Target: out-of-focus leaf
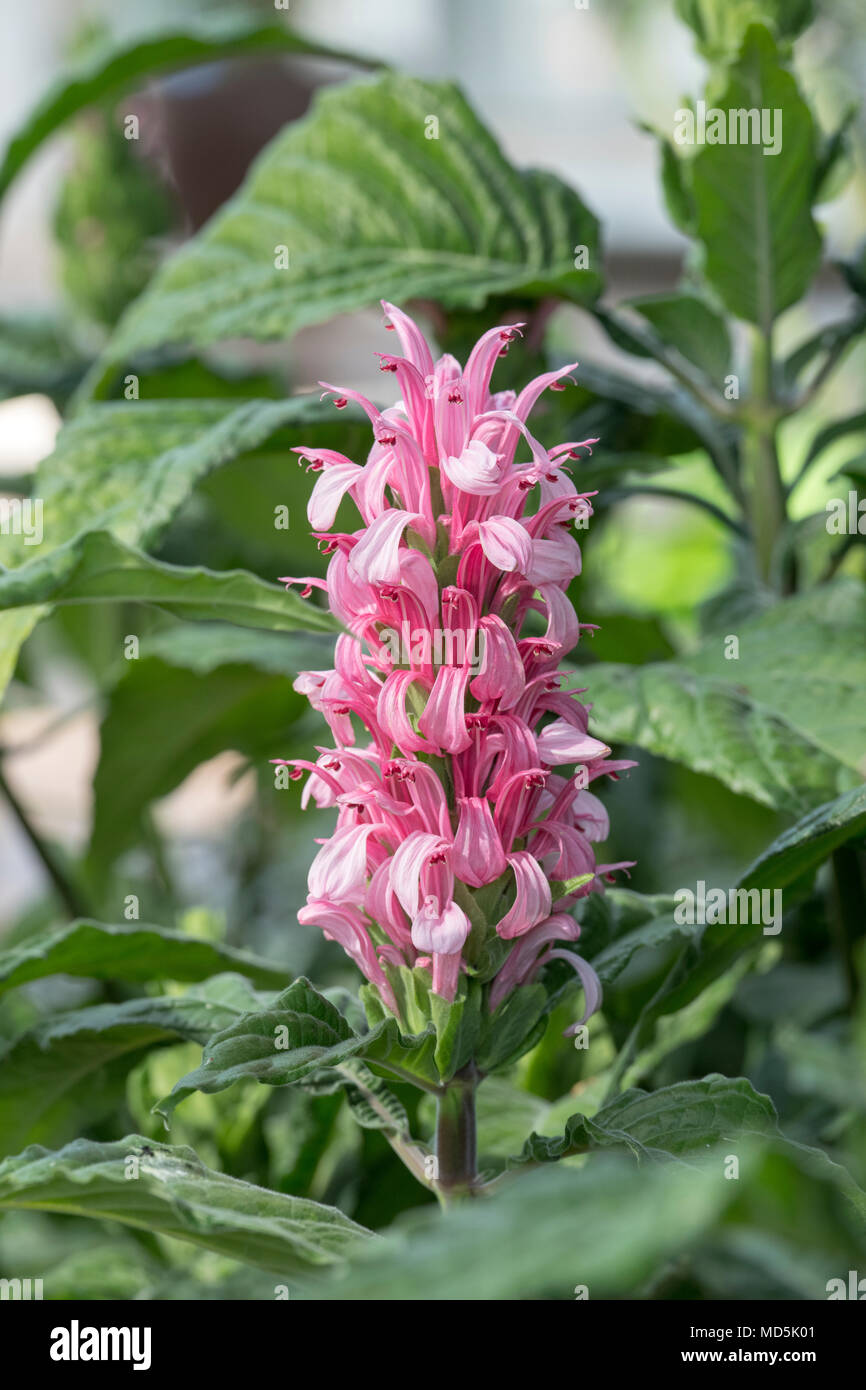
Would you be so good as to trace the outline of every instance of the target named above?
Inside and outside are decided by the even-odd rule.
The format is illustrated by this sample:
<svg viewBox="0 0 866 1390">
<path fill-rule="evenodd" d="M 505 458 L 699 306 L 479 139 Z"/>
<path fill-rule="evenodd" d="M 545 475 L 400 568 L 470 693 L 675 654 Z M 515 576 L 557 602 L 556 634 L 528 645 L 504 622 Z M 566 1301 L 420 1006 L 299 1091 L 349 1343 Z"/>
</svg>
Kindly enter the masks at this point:
<svg viewBox="0 0 866 1390">
<path fill-rule="evenodd" d="M 225 665 L 251 665 L 261 671 L 293 678 L 302 670 L 328 668 L 333 662 L 335 636 L 333 632 L 292 631 L 288 633 L 243 628 L 223 623 L 192 624 L 180 623 L 147 636 L 142 645 L 142 657 L 154 657 L 200 675 L 207 675 Z"/>
<path fill-rule="evenodd" d="M 193 983 L 227 971 L 242 973 L 258 986 L 277 988 L 285 984 L 285 972 L 248 952 L 162 927 L 139 924 L 111 925 L 87 922 L 75 922 L 0 953 L 0 992 L 33 980 L 60 973 L 80 977 L 145 982 L 166 979 Z"/>
<path fill-rule="evenodd" d="M 698 367 L 721 390 L 725 375 L 730 370 L 731 343 L 726 321 L 703 299 L 693 293 L 676 292 L 643 296 L 625 301 L 623 307 L 630 309 L 646 320 L 664 345 L 674 348 L 685 361 Z"/>
<path fill-rule="evenodd" d="M 143 291 L 156 267 L 160 254 L 160 239 L 169 235 L 177 216 L 163 182 L 150 165 L 137 156 L 135 142 L 129 140 L 111 111 L 95 114 L 75 132 L 73 159 L 65 174 L 54 216 L 54 236 L 61 283 L 72 308 L 88 322 L 111 328 L 129 303 Z"/>
<path fill-rule="evenodd" d="M 238 1018 L 243 1011 L 234 997 L 224 998 L 223 978 L 184 995 L 151 997 L 95 1006 L 49 1017 L 7 1044 L 0 1058 L 0 1153 L 12 1153 L 30 1140 L 52 1136 L 57 1128 L 67 1131 L 90 1108 L 99 1109 L 102 1078 L 118 1061 L 138 1056 L 149 1048 L 181 1040 L 203 1041 Z M 241 996 L 248 1006 L 254 999 L 248 986 Z"/>
<path fill-rule="evenodd" d="M 116 540 L 110 533 L 96 531 L 31 563 L 0 575 L 0 603 L 6 608 L 28 608 L 36 604 L 114 603 L 128 601 L 153 604 L 174 614 L 202 621 L 219 620 L 276 631 L 336 631 L 339 626 L 329 613 L 296 595 L 244 571 L 217 572 L 200 567 L 186 567 L 162 563 Z"/>
<path fill-rule="evenodd" d="M 0 316 L 0 399 L 35 393 L 47 395 L 62 403 L 79 382 L 89 364 L 75 344 L 69 330 L 61 323 L 42 316 L 18 314 Z"/>
<path fill-rule="evenodd" d="M 694 32 L 701 52 L 712 61 L 723 61 L 734 56 L 739 49 L 748 27 L 754 23 L 767 24 L 780 39 L 793 40 L 815 19 L 815 0 L 676 0 L 675 8 L 678 15 Z"/>
<path fill-rule="evenodd" d="M 861 411 L 831 422 L 819 430 L 811 442 L 802 466 L 803 472 L 829 447 L 839 439 L 851 433 L 866 434 L 866 411 Z"/>
<path fill-rule="evenodd" d="M 47 91 L 9 143 L 0 171 L 0 197 L 24 165 L 45 140 L 82 109 L 135 88 L 160 73 L 231 58 L 273 54 L 293 54 L 319 56 L 357 63 L 366 61 L 342 51 L 305 39 L 283 26 L 277 19 L 228 12 L 185 16 L 180 24 L 152 27 L 120 42 L 107 41 L 88 53 Z"/>
<path fill-rule="evenodd" d="M 665 1259 L 685 1249 L 710 1227 L 730 1198 L 733 1185 L 675 1165 L 637 1166 L 621 1155 L 602 1154 L 579 1173 L 554 1166 L 502 1180 L 502 1190 L 488 1200 L 469 1203 L 431 1219 L 426 1213 L 391 1228 L 375 1259 L 359 1259 L 344 1278 L 301 1293 L 302 1297 L 371 1301 L 414 1300 L 492 1301 L 531 1297 L 573 1298 L 576 1285 L 588 1286 L 591 1298 L 634 1292 L 647 1274 Z"/>
<path fill-rule="evenodd" d="M 82 538 L 92 531 L 108 531 L 121 545 L 151 547 L 193 490 L 211 471 L 255 449 L 284 429 L 304 444 L 315 445 L 317 427 L 324 424 L 329 445 L 332 441 L 334 413 L 307 396 L 286 400 L 123 401 L 85 410 L 62 429 L 54 452 L 38 467 L 33 496 L 42 500 L 43 541 L 34 560 L 35 548 L 24 544 L 24 537 L 8 537 L 4 545 L 4 565 L 28 566 L 26 581 L 50 591 L 56 580 L 55 564 L 74 567 Z M 46 610 L 33 604 L 14 613 L 0 612 L 0 677 L 10 678 L 20 646 Z M 14 603 L 24 602 L 14 570 L 0 571 L 0 582 Z M 63 557 L 57 562 L 50 553 L 65 546 Z"/>
<path fill-rule="evenodd" d="M 181 1239 L 281 1275 L 341 1262 L 372 1234 L 334 1208 L 264 1189 L 206 1168 L 191 1149 L 160 1144 L 134 1135 L 116 1143 L 101 1144 L 79 1139 L 55 1153 L 36 1145 L 0 1164 L 0 1210 L 39 1210 L 115 1221 Z"/>
<path fill-rule="evenodd" d="M 860 638 L 866 621 L 866 596 L 859 582 L 845 580 L 784 602 L 738 627 L 739 658 L 725 659 L 726 637 L 711 639 L 694 655 L 675 662 L 637 666 L 596 665 L 586 674 L 593 704 L 591 727 L 596 735 L 637 745 L 720 779 L 729 787 L 769 806 L 801 813 L 834 796 L 866 771 L 866 718 L 862 696 L 866 675 L 866 649 Z"/>
<path fill-rule="evenodd" d="M 201 676 L 163 660 L 147 658 L 133 663 L 114 687 L 101 728 L 101 752 L 94 780 L 95 808 L 90 853 L 94 865 L 104 864 L 128 845 L 138 829 L 140 814 L 149 804 L 174 789 L 200 763 L 230 749 L 265 763 L 270 758 L 279 756 L 288 730 L 304 708 L 303 701 L 285 677 L 242 664 L 224 666 Z"/>
<path fill-rule="evenodd" d="M 782 887 L 814 869 L 841 845 L 866 835 L 866 787 L 860 786 L 809 813 L 785 832 L 766 849 L 742 876 L 741 885 L 746 888 Z"/>
</svg>

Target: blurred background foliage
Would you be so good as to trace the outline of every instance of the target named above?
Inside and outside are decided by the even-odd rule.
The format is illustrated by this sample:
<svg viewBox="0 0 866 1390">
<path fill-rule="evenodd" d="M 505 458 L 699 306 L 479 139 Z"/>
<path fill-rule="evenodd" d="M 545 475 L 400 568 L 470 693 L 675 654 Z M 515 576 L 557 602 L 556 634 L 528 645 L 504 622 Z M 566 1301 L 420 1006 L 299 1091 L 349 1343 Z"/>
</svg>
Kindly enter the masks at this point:
<svg viewBox="0 0 866 1390">
<path fill-rule="evenodd" d="M 380 63 L 457 78 L 514 165 L 550 166 L 577 191 L 565 242 L 591 246 L 590 277 L 575 276 L 548 226 L 545 261 L 461 290 L 408 279 L 405 291 L 444 349 L 458 353 L 497 318 L 528 321 L 527 337 L 500 366 L 499 388 L 577 357 L 576 387 L 540 405 L 535 430 L 545 444 L 597 435 L 601 442 L 575 475 L 600 494 L 573 595 L 581 619 L 599 625 L 575 655 L 602 733 L 641 765 L 604 794 L 613 826 L 604 857 L 637 859 L 627 890 L 591 904 L 583 933 L 594 958 L 667 912 L 677 887 L 736 884 L 785 829 L 863 782 L 864 538 L 828 535 L 824 504 L 863 482 L 866 267 L 858 241 L 866 195 L 863 112 L 854 103 L 866 65 L 866 19 L 853 0 L 611 3 L 583 15 L 567 5 L 538 5 L 521 101 L 514 98 L 526 25 L 510 2 L 490 35 L 485 6 L 445 3 L 362 15 L 350 4 L 293 4 L 289 23 L 265 1 L 228 13 L 153 6 L 153 35 L 142 43 L 126 10 L 78 15 L 52 93 L 6 154 L 13 227 L 18 168 L 55 128 L 69 135 L 63 168 L 48 168 L 54 287 L 28 307 L 13 293 L 0 323 L 0 383 L 15 444 L 2 466 L 9 497 L 28 496 L 46 411 L 67 425 L 34 487 L 53 523 L 47 560 L 3 534 L 4 675 L 11 677 L 2 718 L 4 951 L 25 947 L 72 918 L 123 923 L 134 900 L 142 921 L 247 952 L 334 990 L 358 984 L 340 948 L 295 923 L 316 836 L 328 833 L 327 814 L 301 811 L 296 790 L 276 791 L 269 759 L 310 750 L 324 730 L 290 686 L 297 669 L 329 665 L 327 633 L 271 631 L 263 613 L 276 575 L 324 572 L 304 517 L 310 483 L 288 451 L 311 441 L 362 460 L 369 442 L 360 420 L 282 404 L 320 377 L 378 388 L 368 349 L 382 347 L 375 298 L 395 295 L 388 255 L 365 264 L 350 221 L 342 252 L 362 282 L 352 298 L 312 274 L 259 286 L 251 259 L 276 238 L 244 201 L 246 170 L 273 137 L 253 176 L 316 234 L 341 236 L 339 193 L 324 210 L 298 186 L 292 130 L 320 86 L 328 90 L 334 161 L 363 162 L 345 133 L 359 113 L 342 107 L 339 84 Z M 174 1117 L 170 1143 L 191 1145 L 212 1169 L 340 1208 L 367 1227 L 411 1232 L 332 1296 L 400 1296 L 410 1242 L 421 1296 L 440 1297 L 469 1237 L 490 1242 L 470 1297 L 564 1297 L 591 1276 L 553 1236 L 546 1268 L 522 1272 L 495 1254 L 504 1232 L 554 1230 L 576 1168 L 588 1184 L 563 1227 L 568 1237 L 596 1218 L 611 1259 L 591 1269 L 596 1289 L 623 1297 L 813 1298 L 864 1255 L 862 1224 L 830 1171 L 796 1148 L 761 1150 L 742 1184 L 714 1206 L 655 1173 L 572 1159 L 529 1178 L 524 1210 L 516 1195 L 441 1253 L 424 1193 L 375 1129 L 357 1125 L 343 1096 L 242 1083 L 226 1093 L 193 1096 Z M 785 878 L 786 925 L 669 1005 L 653 1008 L 679 958 L 680 939 L 649 935 L 614 973 L 587 1052 L 562 1041 L 577 1005 L 562 1004 L 541 1043 L 480 1093 L 482 1160 L 495 1173 L 532 1130 L 555 1135 L 575 1109 L 593 1113 L 612 1084 L 658 1089 L 721 1071 L 771 1095 L 787 1139 L 822 1149 L 866 1182 L 863 805 L 849 799 L 826 849 Z M 53 1046 L 45 1029 L 76 1011 L 195 987 L 80 978 L 81 971 L 23 983 L 0 999 L 0 1130 L 6 1155 L 32 1143 L 167 1137 L 152 1107 L 199 1057 L 198 1041 L 133 1037 Z M 33 1212 L 10 1211 L 0 1226 L 0 1274 L 50 1273 L 51 1297 L 272 1297 L 272 1276 L 165 1235 Z M 713 226 L 701 152 L 674 150 L 669 134 L 682 91 L 721 93 L 753 60 L 784 106 L 790 143 L 769 167 L 772 323 L 748 308 L 758 227 L 740 169 L 720 161 L 728 223 Z M 193 612 L 174 593 L 155 604 L 138 560 L 120 559 L 98 603 L 78 599 L 100 567 L 80 547 L 87 532 L 102 532 L 163 564 L 256 575 L 246 623 L 209 587 Z M 769 502 L 752 463 L 769 446 L 783 507 L 762 539 Z M 566 22 L 595 46 L 563 73 L 554 58 Z M 427 95 L 384 76 L 384 104 L 423 112 Z M 440 91 L 452 129 L 479 141 L 475 116 Z M 222 235 L 245 273 L 219 299 Z M 733 372 L 752 414 L 728 416 L 723 384 Z M 721 659 L 726 635 L 740 634 L 743 666 Z M 410 1122 L 424 1129 L 424 1106 L 405 1093 Z M 785 80 L 792 65 L 816 123 Z M 655 1207 L 631 1241 L 626 1217 Z M 41 1075 L 45 1104 L 20 1108 Z"/>
</svg>

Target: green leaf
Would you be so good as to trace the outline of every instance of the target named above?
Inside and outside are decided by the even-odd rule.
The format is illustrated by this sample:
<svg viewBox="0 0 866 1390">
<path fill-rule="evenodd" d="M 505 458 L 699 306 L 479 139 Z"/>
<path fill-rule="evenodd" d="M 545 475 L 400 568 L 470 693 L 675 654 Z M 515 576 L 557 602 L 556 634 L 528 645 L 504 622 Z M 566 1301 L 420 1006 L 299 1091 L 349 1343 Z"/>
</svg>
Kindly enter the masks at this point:
<svg viewBox="0 0 866 1390">
<path fill-rule="evenodd" d="M 74 341 L 70 330 L 65 324 L 44 316 L 19 314 L 0 316 L 0 399 L 34 393 L 44 394 L 61 403 L 70 395 L 86 371 L 88 363 Z"/>
<path fill-rule="evenodd" d="M 328 668 L 334 661 L 334 632 L 272 632 L 210 622 L 205 624 L 180 623 L 148 635 L 142 641 L 141 659 L 157 658 L 171 665 L 201 675 L 209 675 L 224 666 L 252 666 L 260 671 L 293 678 L 302 670 Z"/>
<path fill-rule="evenodd" d="M 839 439 L 853 433 L 863 434 L 866 430 L 866 411 L 860 411 L 846 417 L 832 421 L 817 432 L 810 445 L 800 471 L 805 472 L 816 458 Z"/>
<path fill-rule="evenodd" d="M 801 814 L 838 794 L 866 774 L 866 727 L 862 691 L 866 678 L 866 650 L 860 638 L 866 618 L 866 592 L 858 582 L 845 580 L 779 603 L 758 617 L 738 624 L 739 659 L 725 659 L 725 637 L 712 638 L 695 654 L 673 663 L 655 663 L 642 667 L 601 664 L 586 674 L 593 704 L 591 731 L 608 742 L 619 739 L 718 778 L 732 789 L 770 806 Z"/>
<path fill-rule="evenodd" d="M 0 1153 L 15 1152 L 23 1143 L 73 1129 L 84 1113 L 116 1108 L 117 1098 L 112 1089 L 113 1079 L 129 1070 L 130 1062 L 151 1047 L 184 1040 L 204 1042 L 213 1032 L 225 1028 L 255 1002 L 250 987 L 230 976 L 228 990 L 223 976 L 214 983 L 184 995 L 151 997 L 89 1007 L 46 1019 L 8 1043 L 0 1056 Z"/>
<path fill-rule="evenodd" d="M 133 982 L 164 980 L 196 982 L 226 971 L 238 971 L 260 987 L 279 987 L 285 983 L 285 972 L 247 952 L 162 927 L 140 924 L 112 925 L 79 921 L 0 952 L 0 992 L 34 980 L 57 974 L 98 979 L 115 979 Z"/>
<path fill-rule="evenodd" d="M 0 603 L 5 608 L 23 608 L 38 604 L 112 603 L 130 601 L 153 604 L 173 614 L 202 621 L 218 619 L 246 626 L 286 632 L 299 630 L 335 631 L 339 626 L 328 612 L 244 570 L 219 573 L 200 567 L 177 566 L 158 561 L 114 539 L 109 533 L 97 531 L 40 559 L 0 575 Z"/>
<path fill-rule="evenodd" d="M 432 1056 L 437 1041 L 432 1031 L 422 1038 L 402 1039 L 395 1020 L 388 1016 L 364 1034 L 355 1034 L 341 1013 L 302 976 L 266 1009 L 249 1013 L 209 1040 L 202 1066 L 181 1079 L 158 1109 L 166 1118 L 181 1101 L 196 1090 L 211 1094 L 225 1089 L 244 1076 L 268 1085 L 288 1085 L 336 1069 L 354 1058 L 367 1063 L 378 1075 L 382 1069 L 389 1075 L 431 1088 L 439 1083 Z"/>
<path fill-rule="evenodd" d="M 109 531 L 121 545 L 149 547 L 157 540 L 196 485 L 216 469 L 256 449 L 283 430 L 289 431 L 289 444 L 303 431 L 303 443 L 313 444 L 322 426 L 330 444 L 334 412 L 308 396 L 285 400 L 153 400 L 105 404 L 84 411 L 61 429 L 54 452 L 38 466 L 33 495 L 42 499 L 44 538 L 37 558 L 21 537 L 9 537 L 4 548 L 4 562 L 28 567 L 20 585 L 14 570 L 0 571 L 1 604 L 26 602 L 23 585 L 32 584 L 38 592 L 50 592 L 61 574 L 75 569 L 83 538 L 90 532 Z M 0 613 L 0 692 L 12 675 L 19 648 L 46 610 L 34 605 L 9 613 Z M 249 619 L 261 603 L 274 611 L 275 595 L 267 586 L 251 589 L 248 579 L 220 581 L 221 616 L 225 618 L 232 598 Z M 162 586 L 168 600 L 180 579 L 157 572 L 134 578 L 141 588 Z M 137 565 L 120 553 L 114 557 L 122 567 Z M 67 546 L 57 561 L 50 553 Z M 212 618 L 219 610 L 210 603 L 207 610 Z M 255 463 L 250 465 L 251 481 L 255 478 Z M 319 611 L 320 627 L 327 622 Z"/>
<path fill-rule="evenodd" d="M 697 236 L 705 247 L 704 274 L 732 313 L 767 330 L 778 315 L 804 295 L 818 267 L 822 243 L 810 210 L 816 163 L 816 138 L 811 112 L 798 91 L 795 79 L 779 62 L 774 42 L 767 31 L 756 25 L 748 30 L 738 62 L 728 70 L 725 90 L 710 90 L 707 105 L 727 113 L 748 110 L 768 111 L 781 131 L 781 149 L 775 154 L 766 153 L 762 142 L 701 145 L 690 160 L 690 182 L 697 213 Z"/>
<path fill-rule="evenodd" d="M 188 246 L 170 260 L 122 322 L 107 354 L 106 364 L 117 364 L 142 349 L 171 344 L 199 346 L 242 335 L 262 339 L 291 336 L 298 328 L 386 299 L 433 298 L 454 306 L 481 307 L 488 296 L 510 292 L 529 298 L 552 294 L 581 302 L 596 296 L 599 286 L 597 223 L 574 192 L 546 172 L 515 172 L 455 86 L 387 75 L 320 91 L 310 114 L 281 133 L 258 160 L 240 191 Z M 587 246 L 590 269 L 575 270 L 575 246 Z M 288 269 L 276 269 L 278 246 L 288 248 Z"/>
<path fill-rule="evenodd" d="M 728 1142 L 746 1133 L 776 1133 L 777 1115 L 769 1097 L 757 1093 L 747 1079 L 710 1075 L 699 1081 L 681 1082 L 650 1093 L 628 1089 L 591 1116 L 576 1113 L 567 1120 L 564 1134 L 554 1139 L 532 1133 L 514 1164 L 551 1162 L 596 1148 L 625 1147 L 633 1151 L 682 1157 L 724 1140 Z"/>
<path fill-rule="evenodd" d="M 685 172 L 684 163 L 677 154 L 671 141 L 664 135 L 657 131 L 650 131 L 657 139 L 661 157 L 660 162 L 661 182 L 666 206 L 669 216 L 679 230 L 689 237 L 694 236 L 696 229 L 696 210 Z"/>
<path fill-rule="evenodd" d="M 600 1154 L 579 1173 L 554 1166 L 502 1180 L 502 1188 L 486 1200 L 466 1203 L 440 1215 L 420 1212 L 392 1227 L 371 1258 L 359 1258 L 343 1278 L 301 1293 L 301 1297 L 374 1301 L 492 1301 L 529 1298 L 573 1299 L 576 1284 L 588 1286 L 591 1298 L 637 1295 L 642 1281 L 661 1263 L 684 1250 L 712 1225 L 738 1186 L 677 1165 L 640 1166 L 619 1154 Z"/>
<path fill-rule="evenodd" d="M 694 936 L 694 928 L 675 922 L 672 908 L 648 916 L 640 925 L 618 937 L 596 955 L 587 954 L 602 984 L 610 984 L 622 973 L 638 951 L 653 947 L 666 947 L 678 939 L 684 941 Z"/>
<path fill-rule="evenodd" d="M 432 1019 L 437 1039 L 434 1060 L 441 1082 L 448 1082 L 474 1055 L 482 1027 L 480 990 L 470 983 L 467 993 L 450 1002 L 431 991 L 429 995 Z"/>
<path fill-rule="evenodd" d="M 775 840 L 748 869 L 740 880 L 741 886 L 748 888 L 782 887 L 816 868 L 839 846 L 866 835 L 866 787 L 860 786 L 809 813 Z"/>
<path fill-rule="evenodd" d="M 142 86 L 147 79 L 175 69 L 257 54 L 296 54 L 321 56 L 356 63 L 366 60 L 303 38 L 273 19 L 257 18 L 237 12 L 209 15 L 185 16 L 180 25 L 153 27 L 121 42 L 105 42 L 64 73 L 63 78 L 49 89 L 9 143 L 0 171 L 0 197 L 39 146 L 70 118 L 87 107 Z"/>
<path fill-rule="evenodd" d="M 755 22 L 765 24 L 782 39 L 794 39 L 813 22 L 815 15 L 815 0 L 675 0 L 676 13 L 695 33 L 701 52 L 712 61 L 723 61 L 735 55 L 749 26 Z"/>
<path fill-rule="evenodd" d="M 519 987 L 513 991 L 485 1021 L 476 1058 L 480 1070 L 486 1073 L 511 1064 L 531 1048 L 542 1034 L 552 1004 L 547 991 L 541 983 Z M 569 984 L 574 988 L 575 981 L 570 977 Z"/>
<path fill-rule="evenodd" d="M 0 1209 L 50 1212 L 116 1221 L 136 1228 L 167 1235 L 283 1275 L 340 1262 L 373 1234 L 332 1207 L 264 1189 L 206 1168 L 191 1149 L 161 1144 L 132 1135 L 116 1143 L 101 1144 L 79 1139 L 55 1153 L 36 1145 L 0 1164 Z"/>
<path fill-rule="evenodd" d="M 91 863 L 102 866 L 130 844 L 137 831 L 141 812 L 153 801 L 169 793 L 199 764 L 229 749 L 243 754 L 265 766 L 269 758 L 280 756 L 290 727 L 304 710 L 304 703 L 284 676 L 247 665 L 224 665 L 203 676 L 153 657 L 132 661 L 112 691 L 100 733 L 100 757 L 94 779 L 95 808 L 90 849 Z"/>
<path fill-rule="evenodd" d="M 721 390 L 725 376 L 730 369 L 731 341 L 725 320 L 703 299 L 693 293 L 674 292 L 649 295 L 624 301 L 624 305 L 647 321 L 663 344 L 674 348 L 685 361 L 699 368 Z"/>
<path fill-rule="evenodd" d="M 403 1104 L 384 1082 L 361 1063 L 354 1061 L 342 1064 L 340 1080 L 345 1089 L 348 1103 L 355 1121 L 363 1128 L 381 1130 L 407 1141 L 411 1139 L 409 1121 Z"/>
<path fill-rule="evenodd" d="M 838 356 L 866 330 L 866 308 L 861 307 L 849 317 L 828 325 L 804 341 L 787 357 L 782 365 L 783 376 L 789 384 L 795 383 L 804 370 L 820 355 L 825 359 L 832 354 Z"/>
</svg>

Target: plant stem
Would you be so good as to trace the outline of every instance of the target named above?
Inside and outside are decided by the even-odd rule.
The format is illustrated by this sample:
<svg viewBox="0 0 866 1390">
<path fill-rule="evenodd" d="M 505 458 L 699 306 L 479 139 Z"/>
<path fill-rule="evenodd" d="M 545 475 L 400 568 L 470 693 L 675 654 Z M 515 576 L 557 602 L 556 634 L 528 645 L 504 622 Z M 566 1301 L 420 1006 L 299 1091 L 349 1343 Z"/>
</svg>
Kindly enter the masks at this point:
<svg viewBox="0 0 866 1390">
<path fill-rule="evenodd" d="M 850 1006 L 856 1005 L 861 987 L 857 967 L 857 949 L 864 936 L 866 916 L 866 892 L 861 871 L 861 857 L 852 845 L 843 845 L 833 851 L 831 859 L 832 867 L 832 892 L 831 925 L 845 974 Z"/>
<path fill-rule="evenodd" d="M 69 876 L 55 852 L 42 838 L 30 821 L 23 807 L 7 782 L 0 765 L 0 790 L 7 801 L 25 835 L 41 861 L 59 897 L 73 918 L 85 918 L 92 915 L 80 894 L 78 887 Z"/>
<path fill-rule="evenodd" d="M 473 1195 L 477 1181 L 475 1093 L 478 1081 L 474 1063 L 469 1063 L 451 1082 L 441 1088 L 437 1100 L 436 1137 L 435 1147 L 437 1163 L 437 1187 L 445 1206 L 454 1200 Z"/>
<path fill-rule="evenodd" d="M 776 439 L 778 421 L 773 386 L 773 356 L 771 329 L 763 331 L 756 329 L 753 335 L 752 360 L 752 397 L 746 419 L 743 444 L 747 493 L 751 527 L 755 543 L 758 572 L 762 580 L 769 584 L 773 577 L 773 565 L 778 539 L 787 521 L 786 497 L 779 464 Z M 792 559 L 786 563 L 779 587 L 786 593 L 791 593 L 796 585 Z"/>
</svg>

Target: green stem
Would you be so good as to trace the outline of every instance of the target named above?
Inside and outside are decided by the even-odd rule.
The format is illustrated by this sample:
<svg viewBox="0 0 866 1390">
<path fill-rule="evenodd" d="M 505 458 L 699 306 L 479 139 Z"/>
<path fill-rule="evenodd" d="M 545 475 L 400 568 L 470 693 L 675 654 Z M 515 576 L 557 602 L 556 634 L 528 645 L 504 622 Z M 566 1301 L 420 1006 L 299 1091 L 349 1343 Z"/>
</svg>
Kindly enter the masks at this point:
<svg viewBox="0 0 866 1390">
<path fill-rule="evenodd" d="M 780 470 L 777 448 L 778 413 L 773 390 L 772 332 L 756 330 L 753 336 L 752 359 L 752 393 L 744 431 L 743 448 L 750 523 L 755 545 L 758 573 L 765 583 L 770 584 L 774 577 L 774 561 L 778 540 L 787 522 L 786 496 Z M 785 565 L 779 585 L 784 593 L 792 592 L 796 584 L 792 555 Z"/>
<path fill-rule="evenodd" d="M 0 789 L 13 812 L 22 830 L 41 861 L 59 897 L 73 918 L 85 918 L 92 915 L 80 894 L 77 886 L 68 875 L 54 851 L 42 838 L 29 820 L 26 812 L 0 770 Z"/>
<path fill-rule="evenodd" d="M 436 1136 L 435 1147 L 437 1163 L 437 1188 L 445 1205 L 456 1199 L 473 1195 L 477 1182 L 477 1162 L 475 1096 L 478 1080 L 474 1063 L 470 1063 L 449 1083 L 441 1088 L 437 1101 Z"/>
<path fill-rule="evenodd" d="M 857 967 L 857 951 L 866 931 L 866 891 L 861 870 L 861 857 L 853 846 L 843 845 L 832 852 L 832 901 L 831 926 L 845 974 L 849 1000 L 852 1007 L 857 1003 L 861 987 Z"/>
</svg>

